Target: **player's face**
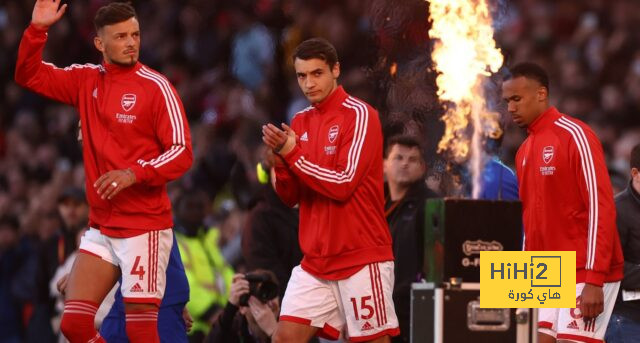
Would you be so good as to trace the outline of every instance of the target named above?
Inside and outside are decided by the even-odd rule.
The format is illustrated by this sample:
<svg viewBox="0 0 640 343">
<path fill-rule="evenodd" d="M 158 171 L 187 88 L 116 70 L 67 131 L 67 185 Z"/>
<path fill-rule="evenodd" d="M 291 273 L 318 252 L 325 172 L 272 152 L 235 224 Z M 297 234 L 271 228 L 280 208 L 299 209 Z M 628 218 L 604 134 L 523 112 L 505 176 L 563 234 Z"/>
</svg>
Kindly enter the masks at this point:
<svg viewBox="0 0 640 343">
<path fill-rule="evenodd" d="M 98 31 L 98 35 L 94 40 L 95 47 L 102 52 L 106 62 L 123 66 L 134 66 L 138 60 L 140 44 L 140 32 L 138 20 L 134 17 L 129 19 L 112 25 L 106 25 Z"/>
<path fill-rule="evenodd" d="M 308 100 L 313 104 L 322 102 L 333 90 L 337 88 L 337 79 L 340 73 L 339 63 L 336 63 L 333 68 L 329 68 L 329 65 L 323 60 L 317 58 L 313 58 L 308 60 L 303 60 L 296 57 L 294 64 L 298 83 L 300 88 Z"/>
<path fill-rule="evenodd" d="M 505 81 L 502 86 L 502 96 L 507 105 L 508 112 L 511 114 L 514 121 L 519 127 L 526 128 L 530 124 L 541 114 L 547 109 L 547 89 L 534 80 L 523 77 L 517 77 Z"/>
<path fill-rule="evenodd" d="M 426 169 L 425 164 L 418 148 L 416 147 L 409 147 L 395 143 L 391 148 L 384 162 L 384 170 L 388 181 L 398 184 L 408 185 L 422 178 Z"/>
</svg>

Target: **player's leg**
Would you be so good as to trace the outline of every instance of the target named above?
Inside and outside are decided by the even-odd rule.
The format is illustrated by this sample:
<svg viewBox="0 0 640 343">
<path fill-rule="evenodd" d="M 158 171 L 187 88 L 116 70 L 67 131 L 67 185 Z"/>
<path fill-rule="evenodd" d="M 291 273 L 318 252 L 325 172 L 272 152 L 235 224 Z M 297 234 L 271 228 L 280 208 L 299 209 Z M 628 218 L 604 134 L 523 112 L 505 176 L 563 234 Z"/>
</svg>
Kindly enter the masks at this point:
<svg viewBox="0 0 640 343">
<path fill-rule="evenodd" d="M 346 321 L 348 338 L 352 341 L 363 342 L 389 342 L 391 336 L 397 336 L 400 332 L 399 325 L 392 298 L 392 294 L 394 283 L 394 263 L 390 261 L 367 264 L 358 272 L 346 279 L 337 281 L 336 297 L 340 299 L 340 309 Z"/>
<path fill-rule="evenodd" d="M 540 308 L 538 312 L 538 343 L 556 343 L 556 335 L 558 315 L 559 309 L 549 308 Z"/>
<path fill-rule="evenodd" d="M 80 251 L 77 256 L 69 276 L 65 305 L 61 325 L 61 330 L 67 339 L 72 343 L 89 341 L 96 342 L 104 342 L 94 327 L 94 320 L 95 314 L 100 304 L 116 282 L 121 272 L 113 259 L 113 255 L 103 235 L 97 229 L 90 229 L 83 236 L 81 240 Z"/>
<path fill-rule="evenodd" d="M 318 328 L 310 326 L 307 324 L 301 324 L 290 321 L 280 321 L 276 330 L 273 336 L 273 342 L 276 343 L 303 342 L 307 342 L 315 335 L 318 330 Z"/>
<path fill-rule="evenodd" d="M 315 335 L 335 340 L 339 338 L 340 332 L 344 323 L 339 314 L 338 304 L 331 289 L 331 282 L 316 278 L 303 270 L 300 266 L 294 268 L 282 302 L 281 310 L 277 329 L 273 336 L 273 342 L 279 343 L 306 342 Z"/>
<path fill-rule="evenodd" d="M 152 231 L 136 236 L 127 238 L 109 238 L 122 270 L 122 279 L 121 290 L 125 306 L 127 335 L 131 343 L 146 342 L 159 342 L 158 325 L 158 311 L 164 294 L 166 282 L 166 271 L 173 242 L 173 234 L 171 229 Z"/>
<path fill-rule="evenodd" d="M 556 339 L 555 337 L 545 333 L 543 333 L 539 331 L 538 334 L 538 343 L 556 343 Z"/>
</svg>

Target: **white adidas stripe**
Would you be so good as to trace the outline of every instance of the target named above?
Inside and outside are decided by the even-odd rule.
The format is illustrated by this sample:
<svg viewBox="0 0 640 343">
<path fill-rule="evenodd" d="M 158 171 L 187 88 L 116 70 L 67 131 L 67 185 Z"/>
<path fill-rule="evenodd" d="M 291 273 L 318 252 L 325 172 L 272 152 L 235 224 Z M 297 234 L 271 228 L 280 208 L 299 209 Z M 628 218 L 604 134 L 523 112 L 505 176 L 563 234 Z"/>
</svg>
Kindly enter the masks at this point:
<svg viewBox="0 0 640 343">
<path fill-rule="evenodd" d="M 52 63 L 43 61 L 41 61 L 42 64 L 53 67 L 55 69 L 69 71 L 75 69 L 81 69 L 88 68 L 95 69 L 104 70 L 104 67 L 102 65 L 98 65 L 89 63 L 83 64 L 73 64 L 69 66 L 62 68 L 58 67 Z"/>
<path fill-rule="evenodd" d="M 170 115 L 170 119 L 172 120 L 173 132 L 174 135 L 173 140 L 174 144 L 183 144 L 185 140 L 181 136 L 183 128 L 182 127 L 182 122 L 180 114 L 180 108 L 170 86 L 164 77 L 156 73 L 151 72 L 148 68 L 142 67 L 137 73 L 142 76 L 152 80 L 160 87 L 165 98 L 165 102 L 172 106 L 168 108 Z"/>
<path fill-rule="evenodd" d="M 179 104 L 167 80 L 163 77 L 143 66 L 141 69 L 136 72 L 139 76 L 150 80 L 158 85 L 163 94 L 170 121 L 172 126 L 172 137 L 174 146 L 170 149 L 166 151 L 161 155 L 149 161 L 139 160 L 137 162 L 143 166 L 150 165 L 158 168 L 174 159 L 182 153 L 185 149 L 184 126 L 183 119 Z"/>
<path fill-rule="evenodd" d="M 592 192 L 590 195 L 590 205 L 593 207 L 591 227 L 591 238 L 589 241 L 589 246 L 588 253 L 591 252 L 591 257 L 588 261 L 587 269 L 593 269 L 595 261 L 598 225 L 598 215 L 599 210 L 598 203 L 597 178 L 593 161 L 592 153 L 589 144 L 589 142 L 583 130 L 580 126 L 564 117 L 563 116 L 560 120 L 575 128 L 578 135 L 582 140 L 586 154 L 586 160 L 588 163 L 588 172 L 591 176 L 590 180 L 592 184 L 591 188 Z"/>
<path fill-rule="evenodd" d="M 361 153 L 362 147 L 366 137 L 368 122 L 368 109 L 362 102 L 349 96 L 342 105 L 348 108 L 353 109 L 356 113 L 355 133 L 348 154 L 347 165 L 344 171 L 339 172 L 321 167 L 308 161 L 302 155 L 294 164 L 302 171 L 309 175 L 328 182 L 341 183 L 349 182 L 353 179 Z"/>
<path fill-rule="evenodd" d="M 582 128 L 578 125 L 565 117 L 561 117 L 555 124 L 567 130 L 573 137 L 580 155 L 589 198 L 589 213 L 588 236 L 587 259 L 585 268 L 589 270 L 593 269 L 595 261 L 595 253 L 597 240 L 598 222 L 598 200 L 597 183 L 594 165 L 590 147 L 587 139 Z"/>
</svg>

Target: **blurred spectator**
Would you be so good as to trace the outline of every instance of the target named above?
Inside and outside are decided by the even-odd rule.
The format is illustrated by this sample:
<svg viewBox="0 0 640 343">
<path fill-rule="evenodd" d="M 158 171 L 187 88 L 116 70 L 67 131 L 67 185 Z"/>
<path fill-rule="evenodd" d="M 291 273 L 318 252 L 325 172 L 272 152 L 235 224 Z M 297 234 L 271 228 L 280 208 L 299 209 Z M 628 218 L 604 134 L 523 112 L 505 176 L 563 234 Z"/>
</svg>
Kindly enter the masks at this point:
<svg viewBox="0 0 640 343">
<path fill-rule="evenodd" d="M 202 342 L 215 318 L 226 304 L 233 275 L 233 270 L 224 259 L 220 251 L 219 242 L 220 231 L 216 228 L 207 227 L 204 222 L 207 209 L 208 199 L 203 192 L 195 190 L 187 192 L 180 197 L 176 203 L 176 236 L 190 288 L 190 300 L 187 304 L 187 308 L 195 320 L 190 335 L 190 342 Z"/>
<path fill-rule="evenodd" d="M 438 196 L 426 186 L 425 179 L 426 165 L 420 143 L 417 139 L 411 136 L 402 135 L 389 138 L 385 149 L 384 174 L 386 178 L 385 191 L 385 213 L 393 243 L 393 250 L 395 259 L 393 299 L 400 326 L 400 335 L 392 338 L 392 342 L 409 342 L 410 336 L 410 297 L 411 283 L 420 281 L 423 268 L 423 258 L 424 242 L 423 235 L 424 213 L 426 199 Z"/>
<path fill-rule="evenodd" d="M 259 299 L 249 291 L 257 285 L 250 286 L 250 282 L 246 280 L 246 274 L 235 274 L 233 278 L 229 300 L 222 314 L 215 323 L 205 342 L 210 343 L 262 343 L 271 342 L 271 337 L 276 329 L 280 307 L 280 302 L 277 289 L 272 299 Z M 273 273 L 263 270 L 253 270 L 252 274 L 266 275 L 270 281 L 278 287 L 277 279 Z M 249 295 L 247 302 L 243 304 L 242 297 Z"/>
<path fill-rule="evenodd" d="M 626 189 L 615 197 L 617 216 L 616 220 L 624 257 L 624 276 L 618 296 L 609 324 L 605 338 L 606 342 L 613 343 L 631 342 L 639 340 L 640 335 L 640 278 L 640 143 L 632 149 L 630 156 L 630 174 L 631 178 Z"/>
<path fill-rule="evenodd" d="M 20 240 L 18 229 L 19 229 L 19 224 L 16 218 L 5 216 L 0 219 L 0 336 L 3 342 L 12 343 L 18 343 L 23 342 L 24 326 L 22 321 L 23 315 L 24 297 L 17 294 L 16 291 L 20 291 L 17 277 L 21 266 L 25 259 L 27 254 L 32 253 Z"/>
<path fill-rule="evenodd" d="M 236 32 L 235 36 L 232 41 L 231 70 L 234 76 L 247 88 L 252 91 L 256 91 L 261 87 L 265 86 L 265 82 L 273 71 L 274 53 L 274 43 L 270 33 L 264 25 L 256 20 L 253 5 L 253 1 L 244 0 L 236 1 L 237 5 L 231 11 L 231 22 Z"/>
<path fill-rule="evenodd" d="M 89 206 L 86 201 L 85 193 L 81 188 L 69 187 L 63 191 L 58 200 L 58 211 L 62 221 L 62 226 L 57 228 L 53 234 L 43 240 L 38 250 L 38 270 L 35 276 L 37 288 L 36 299 L 34 305 L 34 312 L 28 327 L 28 336 L 36 341 L 47 341 L 42 337 L 59 336 L 59 320 L 52 323 L 51 319 L 58 316 L 63 308 L 56 308 L 56 297 L 50 291 L 50 283 L 60 266 L 72 267 L 73 259 L 68 261 L 69 257 L 76 251 L 79 243 L 78 236 L 88 225 Z"/>
<path fill-rule="evenodd" d="M 242 251 L 248 270 L 260 269 L 269 270 L 275 274 L 279 284 L 284 285 L 288 283 L 293 268 L 299 264 L 302 258 L 298 240 L 298 226 L 299 216 L 298 209 L 286 206 L 275 193 L 274 155 L 271 149 L 263 149 L 265 158 L 258 166 L 258 178 L 263 185 L 254 206 L 249 212 L 247 221 L 242 234 Z M 279 294 L 281 299 L 284 295 L 284 288 L 282 287 Z"/>
</svg>

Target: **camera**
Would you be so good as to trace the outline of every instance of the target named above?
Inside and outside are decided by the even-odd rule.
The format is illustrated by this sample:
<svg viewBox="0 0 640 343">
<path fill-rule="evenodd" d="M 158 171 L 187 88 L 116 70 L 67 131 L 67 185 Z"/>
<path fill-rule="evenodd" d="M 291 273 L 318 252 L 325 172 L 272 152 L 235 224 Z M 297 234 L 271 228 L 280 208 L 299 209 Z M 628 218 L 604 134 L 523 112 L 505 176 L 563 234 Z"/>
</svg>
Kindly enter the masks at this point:
<svg viewBox="0 0 640 343">
<path fill-rule="evenodd" d="M 269 275 L 265 273 L 254 272 L 245 274 L 245 278 L 249 283 L 249 293 L 246 293 L 240 296 L 239 301 L 239 306 L 248 306 L 248 301 L 250 296 L 253 295 L 263 303 L 265 303 L 278 296 L 278 285 L 272 281 Z"/>
</svg>

